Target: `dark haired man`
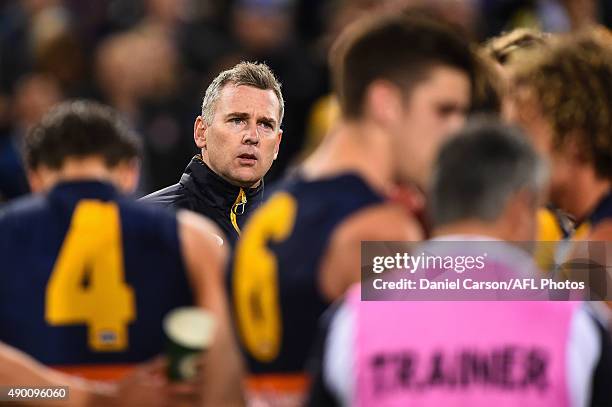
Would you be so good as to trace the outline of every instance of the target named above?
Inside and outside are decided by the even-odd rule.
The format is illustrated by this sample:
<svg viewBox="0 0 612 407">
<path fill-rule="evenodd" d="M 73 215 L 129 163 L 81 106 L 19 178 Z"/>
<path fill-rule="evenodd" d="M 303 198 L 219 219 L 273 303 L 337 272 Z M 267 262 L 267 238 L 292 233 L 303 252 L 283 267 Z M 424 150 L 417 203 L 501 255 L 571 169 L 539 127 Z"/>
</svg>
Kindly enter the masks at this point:
<svg viewBox="0 0 612 407">
<path fill-rule="evenodd" d="M 184 211 L 175 215 L 128 200 L 121 195 L 134 189 L 138 175 L 139 145 L 135 136 L 110 108 L 92 102 L 79 101 L 61 104 L 44 117 L 25 138 L 25 158 L 33 188 L 42 194 L 15 201 L 7 206 L 0 217 L 0 341 L 18 348 L 43 363 L 65 371 L 95 378 L 118 378 L 135 365 L 163 351 L 165 344 L 160 322 L 171 309 L 193 304 L 209 309 L 217 319 L 218 330 L 207 357 L 204 379 L 215 389 L 205 396 L 233 402 L 240 398 L 240 361 L 232 340 L 222 282 L 222 274 L 226 255 L 216 236 L 220 234 L 211 223 L 197 215 Z"/>
<path fill-rule="evenodd" d="M 224 233 L 232 245 L 238 237 L 245 219 L 261 202 L 263 197 L 263 178 L 278 155 L 282 134 L 281 125 L 284 113 L 284 102 L 279 83 L 269 68 L 264 64 L 242 62 L 218 75 L 208 87 L 202 103 L 202 114 L 196 118 L 194 125 L 194 140 L 201 153 L 192 159 L 178 183 L 146 196 L 142 200 L 170 207 L 189 209 L 204 215 L 213 220 Z"/>
<path fill-rule="evenodd" d="M 236 249 L 230 276 L 234 307 L 241 343 L 255 377 L 252 383 L 279 389 L 291 387 L 297 393 L 305 383 L 302 375 L 319 317 L 325 308 L 360 277 L 360 242 L 368 240 L 409 240 L 421 238 L 420 229 L 399 205 L 386 201 L 385 194 L 397 183 L 409 181 L 423 185 L 429 176 L 431 160 L 447 134 L 463 124 L 470 102 L 474 63 L 468 44 L 446 27 L 425 19 L 418 20 L 399 17 L 384 17 L 358 22 L 344 33 L 333 51 L 332 70 L 342 112 L 342 120 L 338 127 L 292 177 L 284 182 L 248 222 Z"/>
</svg>

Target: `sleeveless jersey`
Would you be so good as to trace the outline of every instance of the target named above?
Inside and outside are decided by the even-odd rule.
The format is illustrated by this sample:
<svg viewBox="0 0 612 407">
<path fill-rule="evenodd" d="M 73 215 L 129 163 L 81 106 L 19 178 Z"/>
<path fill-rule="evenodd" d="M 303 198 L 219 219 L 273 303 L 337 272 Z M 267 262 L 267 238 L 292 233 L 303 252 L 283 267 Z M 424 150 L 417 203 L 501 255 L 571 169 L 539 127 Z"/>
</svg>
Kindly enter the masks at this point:
<svg viewBox="0 0 612 407">
<path fill-rule="evenodd" d="M 242 348 L 246 356 L 251 374 L 303 372 L 317 330 L 318 318 L 330 303 L 323 297 L 318 288 L 318 270 L 333 232 L 346 218 L 364 208 L 383 202 L 383 197 L 372 190 L 360 177 L 349 173 L 331 178 L 307 181 L 298 176 L 281 183 L 247 223 L 237 246 L 229 274 L 231 294 Z"/>
<path fill-rule="evenodd" d="M 96 367 L 141 362 L 163 351 L 162 319 L 170 309 L 194 303 L 181 257 L 176 217 L 160 209 L 148 207 L 120 197 L 110 185 L 98 182 L 71 182 L 59 184 L 46 197 L 29 197 L 11 204 L 0 217 L 0 340 L 19 348 L 45 364 L 62 367 L 92 365 Z"/>
</svg>

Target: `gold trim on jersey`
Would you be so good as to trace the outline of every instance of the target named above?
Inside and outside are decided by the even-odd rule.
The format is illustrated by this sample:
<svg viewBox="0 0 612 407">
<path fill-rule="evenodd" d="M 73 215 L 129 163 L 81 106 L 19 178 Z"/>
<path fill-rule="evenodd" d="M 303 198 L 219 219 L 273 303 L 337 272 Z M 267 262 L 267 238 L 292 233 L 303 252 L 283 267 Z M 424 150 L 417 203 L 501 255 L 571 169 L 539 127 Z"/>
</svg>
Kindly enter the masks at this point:
<svg viewBox="0 0 612 407">
<path fill-rule="evenodd" d="M 232 224 L 234 228 L 237 232 L 240 237 L 241 231 L 237 223 L 237 214 L 242 215 L 245 210 L 245 206 L 247 202 L 246 194 L 242 187 L 240 188 L 239 193 L 231 209 L 230 214 L 230 219 Z"/>
</svg>

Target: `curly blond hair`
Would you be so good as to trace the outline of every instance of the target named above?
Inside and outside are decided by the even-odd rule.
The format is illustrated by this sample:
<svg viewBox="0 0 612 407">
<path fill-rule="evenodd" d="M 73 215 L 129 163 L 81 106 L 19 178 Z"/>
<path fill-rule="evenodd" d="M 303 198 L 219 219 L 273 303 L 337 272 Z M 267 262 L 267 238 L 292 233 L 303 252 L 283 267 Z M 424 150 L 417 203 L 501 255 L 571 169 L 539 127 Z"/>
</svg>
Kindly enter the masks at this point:
<svg viewBox="0 0 612 407">
<path fill-rule="evenodd" d="M 519 28 L 508 32 L 505 32 L 498 36 L 490 39 L 483 45 L 484 52 L 491 58 L 502 65 L 508 64 L 524 51 L 539 49 L 545 47 L 551 37 L 550 34 L 544 33 L 536 30 L 525 28 Z"/>
<path fill-rule="evenodd" d="M 554 129 L 553 145 L 558 148 L 571 138 L 576 142 L 584 159 L 592 163 L 598 176 L 607 179 L 612 179 L 612 35 L 603 27 L 572 36 L 560 37 L 553 42 L 549 48 L 524 59 L 521 67 L 516 67 L 514 75 L 514 83 L 516 87 L 525 86 L 531 90 L 540 106 L 545 117 Z"/>
</svg>

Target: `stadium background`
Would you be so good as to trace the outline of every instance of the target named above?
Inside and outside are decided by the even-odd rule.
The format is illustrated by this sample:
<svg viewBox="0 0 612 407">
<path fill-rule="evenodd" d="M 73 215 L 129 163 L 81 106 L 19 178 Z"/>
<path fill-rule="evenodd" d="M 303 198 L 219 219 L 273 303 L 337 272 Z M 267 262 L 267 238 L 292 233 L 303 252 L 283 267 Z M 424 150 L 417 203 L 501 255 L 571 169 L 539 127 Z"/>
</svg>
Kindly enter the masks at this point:
<svg viewBox="0 0 612 407">
<path fill-rule="evenodd" d="M 267 62 L 282 82 L 286 104 L 283 142 L 279 158 L 266 178 L 268 182 L 275 180 L 312 149 L 325 132 L 329 110 L 329 83 L 326 65 L 328 47 L 342 27 L 362 14 L 409 7 L 422 8 L 451 22 L 477 41 L 482 41 L 505 30 L 523 26 L 554 32 L 570 31 L 595 22 L 612 27 L 612 1 L 608 0 L 0 0 L 0 204 L 29 191 L 19 153 L 23 134 L 53 105 L 65 99 L 79 97 L 99 100 L 117 108 L 144 139 L 145 157 L 138 196 L 177 182 L 190 157 L 196 152 L 192 137 L 192 127 L 206 86 L 217 73 L 241 60 L 254 60 Z"/>
</svg>

